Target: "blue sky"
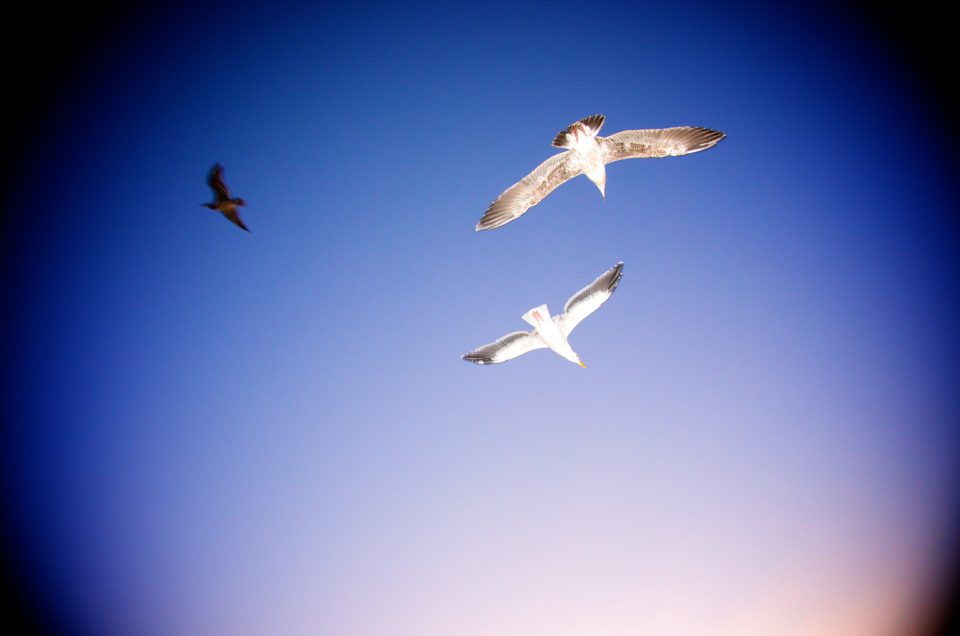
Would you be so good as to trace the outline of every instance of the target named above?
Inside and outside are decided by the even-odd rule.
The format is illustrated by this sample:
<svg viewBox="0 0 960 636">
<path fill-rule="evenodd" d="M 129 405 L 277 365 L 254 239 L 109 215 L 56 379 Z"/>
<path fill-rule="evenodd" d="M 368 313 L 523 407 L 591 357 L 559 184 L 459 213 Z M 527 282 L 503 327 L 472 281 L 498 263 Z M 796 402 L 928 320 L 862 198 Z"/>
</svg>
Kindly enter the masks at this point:
<svg viewBox="0 0 960 636">
<path fill-rule="evenodd" d="M 530 6 L 488 3 L 470 8 L 363 5 L 333 9 L 153 9 L 113 21 L 52 89 L 47 115 L 36 119 L 7 206 L 16 232 L 8 276 L 19 296 L 12 313 L 6 464 L 17 580 L 27 595 L 77 633 L 332 634 L 911 634 L 935 606 L 955 548 L 957 324 L 955 165 L 939 135 L 939 106 L 882 31 L 857 11 L 682 3 Z M 489 233 L 472 229 L 489 202 L 548 156 L 557 130 L 593 112 L 607 115 L 604 131 L 701 124 L 729 135 L 712 151 L 675 159 L 620 162 L 609 167 L 606 201 L 584 177 L 570 181 L 516 222 Z M 460 354 L 524 326 L 519 315 L 545 301 L 556 313 L 571 294 L 622 259 L 625 277 L 613 298 L 571 337 L 586 371 L 544 350 L 489 369 L 463 363 Z M 198 205 L 211 197 L 204 178 L 214 161 L 223 164 L 251 235 Z"/>
</svg>

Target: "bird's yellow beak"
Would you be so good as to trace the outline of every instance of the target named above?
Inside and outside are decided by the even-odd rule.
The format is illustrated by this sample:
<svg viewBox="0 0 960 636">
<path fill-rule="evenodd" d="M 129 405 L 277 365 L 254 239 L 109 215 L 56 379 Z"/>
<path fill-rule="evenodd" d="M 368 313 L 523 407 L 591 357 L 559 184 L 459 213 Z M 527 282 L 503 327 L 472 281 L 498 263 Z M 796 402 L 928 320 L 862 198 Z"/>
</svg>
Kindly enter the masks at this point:
<svg viewBox="0 0 960 636">
<path fill-rule="evenodd" d="M 582 361 L 578 360 L 578 363 L 582 368 L 586 368 L 586 366 Z"/>
</svg>

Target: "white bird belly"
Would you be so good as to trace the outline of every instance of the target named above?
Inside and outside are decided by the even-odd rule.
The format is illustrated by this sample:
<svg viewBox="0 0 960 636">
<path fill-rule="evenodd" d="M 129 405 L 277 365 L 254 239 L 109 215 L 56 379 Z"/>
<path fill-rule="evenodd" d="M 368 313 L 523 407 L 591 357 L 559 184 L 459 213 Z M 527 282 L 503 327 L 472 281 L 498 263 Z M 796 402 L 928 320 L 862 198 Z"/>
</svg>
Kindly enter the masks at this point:
<svg viewBox="0 0 960 636">
<path fill-rule="evenodd" d="M 605 183 L 605 164 L 601 148 L 599 144 L 594 138 L 591 138 L 577 146 L 583 172 L 592 182 L 599 185 Z"/>
<path fill-rule="evenodd" d="M 528 311 L 522 316 L 523 320 L 530 324 L 535 328 L 536 332 L 548 347 L 559 353 L 563 352 L 572 353 L 566 337 L 551 317 L 546 304 L 543 304 Z"/>
</svg>

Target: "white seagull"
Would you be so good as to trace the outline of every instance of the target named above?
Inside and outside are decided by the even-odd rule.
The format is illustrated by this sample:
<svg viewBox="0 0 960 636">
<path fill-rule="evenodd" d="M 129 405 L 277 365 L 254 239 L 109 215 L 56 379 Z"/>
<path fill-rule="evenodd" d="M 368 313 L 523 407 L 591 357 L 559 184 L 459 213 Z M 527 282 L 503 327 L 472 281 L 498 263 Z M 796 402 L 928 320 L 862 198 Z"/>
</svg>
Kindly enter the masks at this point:
<svg viewBox="0 0 960 636">
<path fill-rule="evenodd" d="M 605 199 L 606 164 L 629 158 L 657 158 L 695 153 L 712 147 L 725 137 L 725 133 L 701 127 L 686 126 L 658 129 L 625 130 L 606 137 L 597 136 L 605 120 L 605 115 L 595 114 L 579 120 L 560 132 L 551 145 L 568 150 L 548 158 L 528 175 L 502 193 L 488 208 L 476 226 L 477 231 L 497 228 L 516 219 L 542 200 L 561 184 L 578 175 L 585 174 L 598 188 Z"/>
<path fill-rule="evenodd" d="M 534 350 L 548 347 L 564 358 L 585 368 L 584 364 L 568 343 L 568 336 L 579 323 L 609 299 L 622 277 L 623 262 L 620 262 L 571 297 L 564 306 L 564 313 L 551 317 L 545 303 L 523 314 L 522 319 L 534 327 L 532 331 L 519 331 L 508 334 L 494 342 L 478 348 L 462 356 L 463 360 L 482 365 L 502 363 Z"/>
</svg>

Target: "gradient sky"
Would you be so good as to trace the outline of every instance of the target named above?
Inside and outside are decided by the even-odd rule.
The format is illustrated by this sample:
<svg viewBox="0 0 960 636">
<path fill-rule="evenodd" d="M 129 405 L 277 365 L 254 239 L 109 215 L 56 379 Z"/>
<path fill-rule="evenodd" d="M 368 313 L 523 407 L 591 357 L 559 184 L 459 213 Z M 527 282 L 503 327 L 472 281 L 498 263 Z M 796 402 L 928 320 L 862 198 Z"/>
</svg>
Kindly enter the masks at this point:
<svg viewBox="0 0 960 636">
<path fill-rule="evenodd" d="M 128 12 L 108 23 L 56 80 L 42 113 L 32 121 L 14 184 L 3 197 L 10 224 L 8 410 L 4 458 L 15 582 L 59 627 L 80 634 L 318 634 L 367 636 L 916 635 L 942 597 L 956 545 L 958 313 L 955 168 L 936 99 L 886 33 L 857 10 L 698 3 L 519 6 L 489 2 L 465 8 L 362 4 L 332 9 L 194 8 Z M 620 162 L 609 167 L 606 201 L 585 177 L 570 181 L 516 222 L 489 233 L 472 229 L 489 202 L 551 154 L 556 131 L 593 112 L 607 115 L 604 131 L 698 124 L 728 133 L 716 149 L 683 158 Z M 524 326 L 519 315 L 544 301 L 556 313 L 571 294 L 622 259 L 625 273 L 617 293 L 570 338 L 586 371 L 545 350 L 487 369 L 461 362 L 460 354 Z M 204 179 L 213 162 L 223 163 L 230 189 L 247 200 L 248 235 L 199 204 L 212 197 Z"/>
</svg>

